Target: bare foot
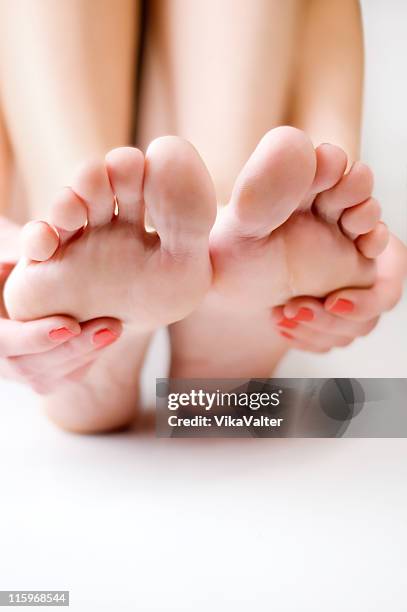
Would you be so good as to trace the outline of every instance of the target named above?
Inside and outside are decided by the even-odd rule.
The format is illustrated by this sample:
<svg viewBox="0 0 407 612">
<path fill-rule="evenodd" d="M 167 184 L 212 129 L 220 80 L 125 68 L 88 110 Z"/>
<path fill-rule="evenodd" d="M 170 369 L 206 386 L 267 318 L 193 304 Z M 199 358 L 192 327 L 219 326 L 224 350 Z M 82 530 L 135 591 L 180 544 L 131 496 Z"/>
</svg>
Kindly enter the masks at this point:
<svg viewBox="0 0 407 612">
<path fill-rule="evenodd" d="M 116 149 L 107 154 L 105 161 L 87 163 L 77 174 L 70 188 L 65 188 L 53 206 L 51 219 L 59 234 L 46 222 L 32 222 L 25 227 L 25 259 L 20 262 L 10 277 L 5 290 L 5 303 L 11 319 L 30 320 L 55 313 L 69 314 L 81 321 L 103 316 L 115 317 L 140 332 L 148 332 L 184 317 L 192 311 L 202 299 L 212 281 L 208 247 L 209 233 L 215 217 L 215 200 L 211 180 L 200 157 L 189 143 L 174 137 L 163 137 L 153 142 L 148 149 L 145 160 L 140 150 L 128 147 Z M 143 224 L 146 209 L 158 232 L 147 233 Z M 115 196 L 119 205 L 115 214 Z"/>
<path fill-rule="evenodd" d="M 21 260 L 9 278 L 4 293 L 6 306 L 11 319 L 30 320 L 57 313 L 72 314 L 78 321 L 110 316 L 124 323 L 122 336 L 105 350 L 83 379 L 67 383 L 45 399 L 47 412 L 52 419 L 66 429 L 88 433 L 122 428 L 134 419 L 137 401 L 139 372 L 150 333 L 157 328 L 185 317 L 199 304 L 211 284 L 212 272 L 209 255 L 209 232 L 215 219 L 216 205 L 213 185 L 204 165 L 194 148 L 183 140 L 173 137 L 156 139 L 150 146 L 145 159 L 139 149 L 119 148 L 108 153 L 104 162 L 88 162 L 77 174 L 70 188 L 65 188 L 52 207 L 52 225 L 42 222 L 31 222 L 25 229 L 25 259 Z M 114 341 L 114 329 L 106 329 L 94 339 L 100 347 Z M 157 231 L 148 233 L 143 220 L 147 211 Z"/>
<path fill-rule="evenodd" d="M 347 161 L 344 151 L 332 145 L 321 145 L 316 152 L 304 132 L 288 127 L 282 127 L 271 131 L 263 138 L 237 179 L 230 203 L 221 211 L 211 234 L 210 246 L 214 272 L 213 285 L 201 307 L 186 320 L 172 326 L 174 376 L 267 376 L 287 347 L 271 326 L 271 308 L 299 295 L 324 296 L 336 289 L 346 286 L 369 287 L 375 280 L 375 258 L 387 241 L 387 228 L 380 222 L 380 207 L 371 196 L 373 183 L 371 171 L 359 161 L 344 175 Z"/>
</svg>

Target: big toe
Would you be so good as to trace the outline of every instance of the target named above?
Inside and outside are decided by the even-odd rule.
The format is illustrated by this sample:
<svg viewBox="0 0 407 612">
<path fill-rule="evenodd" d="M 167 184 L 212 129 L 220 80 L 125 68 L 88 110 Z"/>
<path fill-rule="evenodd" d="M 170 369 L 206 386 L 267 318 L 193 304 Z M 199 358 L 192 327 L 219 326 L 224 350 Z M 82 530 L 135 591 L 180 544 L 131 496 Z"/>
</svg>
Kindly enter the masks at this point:
<svg viewBox="0 0 407 612">
<path fill-rule="evenodd" d="M 316 159 L 314 148 L 308 136 L 300 130 L 286 125 L 271 130 L 262 139 L 239 175 L 234 188 L 229 209 L 236 222 L 238 231 L 249 236 L 263 237 L 284 223 L 297 208 L 310 190 L 315 175 Z"/>
<path fill-rule="evenodd" d="M 146 157 L 144 187 L 144 199 L 148 215 L 159 235 L 162 248 L 173 254 L 195 251 L 205 245 L 206 251 L 210 230 L 214 222 L 216 213 L 216 198 L 213 184 L 205 165 L 196 150 L 189 142 L 175 136 L 165 136 L 154 140 L 147 149 Z"/>
</svg>

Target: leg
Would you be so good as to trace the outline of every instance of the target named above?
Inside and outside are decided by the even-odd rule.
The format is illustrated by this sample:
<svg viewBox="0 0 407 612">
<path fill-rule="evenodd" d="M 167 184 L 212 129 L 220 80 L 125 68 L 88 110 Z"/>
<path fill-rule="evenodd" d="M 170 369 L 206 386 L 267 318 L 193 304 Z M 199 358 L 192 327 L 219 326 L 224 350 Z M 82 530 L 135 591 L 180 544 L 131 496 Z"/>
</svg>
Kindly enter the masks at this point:
<svg viewBox="0 0 407 612">
<path fill-rule="evenodd" d="M 0 262 L 12 262 L 17 261 L 20 256 L 19 242 L 18 241 L 19 229 L 17 225 L 13 223 L 4 216 L 10 198 L 12 159 L 12 154 L 7 132 L 3 115 L 0 107 L 0 231 L 1 235 L 0 248 Z"/>
<path fill-rule="evenodd" d="M 199 375 L 268 375 L 286 349 L 286 342 L 271 329 L 271 306 L 290 298 L 290 291 L 322 295 L 332 289 L 329 285 L 332 267 L 322 269 L 318 259 L 310 262 L 313 240 L 319 240 L 338 257 L 342 245 L 352 261 L 340 258 L 335 269 L 345 284 L 370 282 L 374 268 L 360 257 L 356 242 L 345 240 L 338 222 L 345 207 L 346 180 L 339 190 L 337 216 L 330 226 L 314 218 L 310 208 L 316 195 L 330 188 L 341 179 L 346 165 L 346 155 L 341 151 L 319 151 L 316 159 L 309 142 L 289 131 L 263 140 L 238 179 L 224 217 L 213 233 L 212 258 L 215 268 L 215 290 L 201 310 L 171 329 L 173 345 L 173 371 L 174 376 Z M 201 150 L 215 181 L 219 201 L 227 202 L 238 172 L 261 135 L 274 125 L 284 122 L 291 108 L 288 98 L 294 87 L 295 68 L 294 57 L 302 51 L 296 45 L 305 2 L 246 2 L 228 3 L 180 2 L 158 3 L 161 13 L 153 7 L 147 40 L 146 69 L 143 81 L 140 138 L 145 143 L 155 131 L 174 131 L 190 137 Z M 352 201 L 357 205 L 371 194 L 370 174 L 366 168 L 357 168 L 352 176 Z M 319 198 L 324 213 L 336 203 L 334 192 Z M 322 273 L 320 279 L 305 269 L 297 275 L 302 263 Z M 312 183 L 317 160 L 319 165 L 317 185 Z M 376 223 L 374 209 L 368 227 Z M 294 213 L 300 213 L 288 224 L 284 223 Z M 287 281 L 293 279 L 296 287 L 287 286 Z M 355 273 L 353 279 L 347 278 L 350 269 Z M 272 272 L 272 287 L 266 282 Z M 225 348 L 219 356 L 218 346 Z"/>
<path fill-rule="evenodd" d="M 1 100 L 14 155 L 24 181 L 28 199 L 30 216 L 46 217 L 47 207 L 54 199 L 56 190 L 70 181 L 73 169 L 87 157 L 103 159 L 110 147 L 128 142 L 131 136 L 133 87 L 138 27 L 138 1 L 122 0 L 119 8 L 115 0 L 92 2 L 85 0 L 39 0 L 33 3 L 28 0 L 0 3 L 0 64 Z M 117 345 L 112 345 L 93 366 L 84 383 L 73 382 L 45 399 L 48 412 L 55 421 L 68 428 L 81 431 L 97 431 L 120 427 L 132 420 L 137 402 L 138 376 L 149 334 L 135 334 L 126 329 Z"/>
<path fill-rule="evenodd" d="M 199 156 L 190 144 L 173 136 L 155 140 L 148 149 L 145 161 L 142 153 L 135 148 L 124 147 L 111 151 L 103 164 L 90 163 L 83 167 L 73 181 L 73 189 L 66 188 L 51 210 L 60 237 L 47 223 L 28 224 L 25 230 L 28 253 L 40 254 L 41 261 L 21 260 L 9 278 L 4 291 L 5 301 L 10 317 L 21 320 L 31 320 L 50 313 L 71 313 L 79 321 L 93 319 L 106 312 L 123 323 L 124 333 L 104 354 L 90 371 L 82 384 L 65 385 L 51 400 L 54 418 L 71 429 L 89 431 L 110 429 L 117 418 L 128 420 L 134 411 L 135 390 L 146 338 L 159 327 L 182 319 L 197 307 L 210 286 L 209 233 L 214 221 L 216 205 L 213 187 L 209 176 Z M 110 327 L 95 334 L 94 341 L 105 345 L 115 340 L 115 330 Z M 145 209 L 149 212 L 158 233 L 147 233 L 144 226 Z M 56 252 L 43 257 L 53 235 L 56 245 Z M 114 214 L 114 194 L 119 210 Z"/>
<path fill-rule="evenodd" d="M 226 203 L 229 199 L 236 176 L 259 140 L 267 130 L 286 121 L 286 110 L 292 84 L 294 54 L 300 6 L 298 0 L 255 0 L 157 0 L 150 3 L 151 11 L 148 24 L 140 103 L 139 139 L 144 148 L 153 137 L 168 133 L 174 133 L 191 141 L 200 152 L 214 181 L 219 202 Z"/>
<path fill-rule="evenodd" d="M 62 0 L 56 3 L 51 0 L 18 0 L 0 3 L 0 75 L 2 103 L 11 143 L 27 190 L 31 215 L 44 216 L 44 208 L 59 188 L 70 180 L 72 172 L 83 159 L 103 156 L 110 148 L 130 142 L 134 93 L 133 89 L 138 31 L 138 3 L 133 0 L 122 0 L 119 7 L 115 0 L 101 0 L 95 3 L 84 0 Z"/>
<path fill-rule="evenodd" d="M 315 146 L 325 142 L 330 142 L 340 146 L 346 151 L 350 161 L 359 159 L 360 134 L 363 86 L 363 36 L 360 9 L 358 0 L 310 0 L 306 5 L 303 15 L 303 26 L 300 33 L 298 58 L 291 116 L 292 124 L 308 132 Z"/>
<path fill-rule="evenodd" d="M 260 0 L 254 3 L 249 0 L 186 0 L 158 0 L 151 3 L 146 44 L 140 103 L 139 140 L 143 147 L 154 137 L 163 133 L 176 133 L 191 140 L 198 148 L 214 180 L 218 202 L 228 203 L 238 173 L 261 137 L 267 130 L 286 121 L 288 104 L 294 73 L 295 43 L 301 12 L 301 3 L 297 1 Z M 196 374 L 196 362 L 203 376 L 213 374 L 215 353 L 217 357 L 219 375 L 226 372 L 230 354 L 240 355 L 242 345 L 246 347 L 248 358 L 252 357 L 253 368 L 259 370 L 261 361 L 267 361 L 266 369 L 268 374 L 285 351 L 285 343 L 273 331 L 268 339 L 267 357 L 258 353 L 258 335 L 263 332 L 263 324 L 252 321 L 236 334 L 236 324 L 227 314 L 219 320 L 218 312 L 209 316 L 198 332 L 194 315 L 182 325 L 172 327 L 172 374 L 181 375 Z M 185 352 L 185 346 L 196 347 L 192 354 Z M 225 347 L 221 356 L 215 347 L 220 345 Z"/>
<path fill-rule="evenodd" d="M 11 150 L 3 115 L 0 107 L 0 215 L 4 213 L 9 196 L 10 190 L 11 160 Z"/>
</svg>

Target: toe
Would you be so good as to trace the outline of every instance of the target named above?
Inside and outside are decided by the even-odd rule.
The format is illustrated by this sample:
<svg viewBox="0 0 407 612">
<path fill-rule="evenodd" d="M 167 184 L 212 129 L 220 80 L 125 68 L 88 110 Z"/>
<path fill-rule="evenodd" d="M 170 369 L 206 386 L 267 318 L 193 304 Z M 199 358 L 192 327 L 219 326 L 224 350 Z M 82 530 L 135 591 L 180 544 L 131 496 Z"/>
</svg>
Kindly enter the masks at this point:
<svg viewBox="0 0 407 612">
<path fill-rule="evenodd" d="M 166 136 L 154 140 L 147 149 L 146 157 L 144 187 L 144 196 L 147 212 L 160 237 L 162 249 L 172 253 L 190 251 L 206 243 L 206 250 L 210 230 L 214 222 L 216 213 L 216 198 L 212 181 L 202 160 L 192 145 L 186 141 L 176 137 Z"/>
<path fill-rule="evenodd" d="M 80 229 L 86 225 L 87 221 L 87 208 L 85 204 L 71 188 L 65 187 L 57 197 L 51 209 L 50 214 L 51 222 L 58 230 L 60 237 L 60 243 L 63 243 Z"/>
<path fill-rule="evenodd" d="M 349 172 L 333 187 L 319 194 L 316 198 L 314 205 L 315 210 L 324 220 L 334 223 L 338 221 L 345 209 L 361 203 L 368 199 L 371 195 L 373 187 L 373 175 L 369 167 L 361 162 L 355 162 Z"/>
<path fill-rule="evenodd" d="M 22 235 L 23 245 L 23 252 L 26 257 L 34 261 L 44 261 L 49 259 L 54 254 L 58 247 L 59 241 L 58 235 L 50 225 L 41 221 L 33 221 L 28 223 L 24 226 Z"/>
<path fill-rule="evenodd" d="M 342 228 L 347 235 L 352 238 L 369 232 L 374 229 L 374 228 L 381 218 L 381 207 L 375 198 L 371 198 L 360 204 L 345 210 L 341 217 L 341 224 Z"/>
<path fill-rule="evenodd" d="M 292 213 L 300 204 L 309 192 L 315 175 L 316 165 L 315 152 L 311 142 L 304 132 L 292 127 L 284 126 L 269 131 L 262 139 L 244 167 L 237 180 L 231 198 L 230 208 L 237 222 L 237 229 L 245 236 L 264 237 L 285 222 Z"/>
<path fill-rule="evenodd" d="M 106 165 L 111 185 L 117 200 L 120 220 L 136 223 L 144 224 L 143 184 L 144 166 L 144 157 L 141 151 L 135 148 L 129 147 L 120 147 L 109 152 L 106 156 Z"/>
<path fill-rule="evenodd" d="M 323 143 L 317 147 L 315 151 L 316 157 L 316 171 L 311 190 L 314 195 L 323 191 L 331 188 L 338 183 L 343 176 L 347 165 L 347 155 L 340 147 L 327 143 Z"/>
<path fill-rule="evenodd" d="M 390 236 L 388 228 L 382 221 L 376 224 L 373 230 L 357 238 L 356 243 L 358 249 L 366 258 L 376 258 L 384 251 L 389 241 Z"/>
<path fill-rule="evenodd" d="M 106 168 L 105 163 L 100 161 L 88 161 L 78 171 L 72 183 L 72 189 L 87 206 L 88 212 L 88 221 L 91 226 L 103 225 L 109 223 L 112 219 L 114 212 L 114 198 Z"/>
</svg>

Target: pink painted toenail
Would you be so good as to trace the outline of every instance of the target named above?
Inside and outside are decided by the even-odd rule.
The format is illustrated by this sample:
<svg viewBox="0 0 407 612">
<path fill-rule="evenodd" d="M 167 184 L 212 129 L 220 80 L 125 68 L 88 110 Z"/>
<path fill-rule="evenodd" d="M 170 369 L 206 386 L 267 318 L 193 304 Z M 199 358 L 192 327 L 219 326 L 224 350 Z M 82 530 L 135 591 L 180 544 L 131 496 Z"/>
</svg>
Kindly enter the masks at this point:
<svg viewBox="0 0 407 612">
<path fill-rule="evenodd" d="M 57 341 L 63 341 L 73 337 L 76 334 L 69 329 L 65 327 L 60 327 L 49 332 L 49 336 L 52 340 Z"/>
<path fill-rule="evenodd" d="M 279 331 L 280 335 L 288 339 L 293 339 L 293 336 L 290 334 L 283 331 Z"/>
<path fill-rule="evenodd" d="M 292 329 L 296 328 L 298 324 L 295 321 L 284 318 L 276 324 L 280 325 L 279 326 L 287 328 Z"/>
<path fill-rule="evenodd" d="M 294 318 L 294 320 L 299 321 L 311 321 L 315 318 L 315 314 L 314 313 L 310 308 L 302 307 L 301 307 L 298 312 Z"/>
<path fill-rule="evenodd" d="M 345 313 L 349 313 L 353 311 L 355 306 L 354 303 L 349 300 L 343 299 L 339 299 L 329 308 L 328 309 L 329 311 L 335 313 L 341 314 Z"/>
<path fill-rule="evenodd" d="M 119 336 L 111 330 L 107 328 L 98 331 L 94 334 L 92 340 L 95 345 L 99 347 L 103 347 L 108 345 L 114 342 Z"/>
</svg>

